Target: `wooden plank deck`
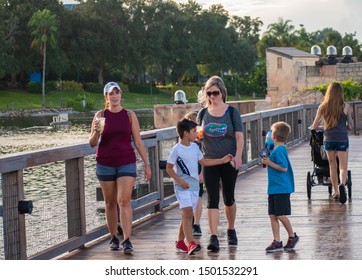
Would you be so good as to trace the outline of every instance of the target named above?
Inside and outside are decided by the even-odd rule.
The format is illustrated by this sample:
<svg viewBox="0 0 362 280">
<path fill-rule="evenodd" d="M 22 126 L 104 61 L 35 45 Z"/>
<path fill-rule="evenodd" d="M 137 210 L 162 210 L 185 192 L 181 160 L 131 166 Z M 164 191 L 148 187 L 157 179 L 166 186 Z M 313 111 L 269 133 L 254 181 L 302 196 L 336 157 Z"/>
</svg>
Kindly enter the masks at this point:
<svg viewBox="0 0 362 280">
<path fill-rule="evenodd" d="M 239 176 L 236 189 L 237 213 L 236 229 L 239 240 L 238 246 L 228 246 L 226 240 L 226 223 L 222 209 L 219 230 L 220 250 L 217 254 L 207 251 L 207 247 L 209 238 L 206 215 L 206 209 L 204 208 L 201 224 L 203 235 L 198 239 L 202 246 L 202 250 L 194 255 L 190 256 L 175 251 L 174 243 L 177 236 L 180 214 L 178 207 L 165 211 L 146 221 L 134 227 L 132 240 L 135 251 L 128 256 L 119 251 L 110 251 L 108 247 L 109 237 L 105 238 L 96 243 L 87 245 L 84 249 L 76 251 L 61 257 L 61 259 L 78 260 L 183 260 L 191 259 L 202 260 L 329 260 L 337 259 L 354 260 L 362 260 L 362 239 L 360 235 L 362 231 L 362 193 L 361 189 L 362 179 L 361 171 L 362 161 L 361 136 L 350 136 L 350 152 L 349 169 L 352 173 L 352 199 L 343 205 L 329 198 L 328 187 L 319 184 L 313 188 L 311 200 L 307 199 L 306 184 L 307 171 L 313 171 L 313 163 L 311 162 L 309 141 L 304 142 L 290 150 L 290 157 L 294 170 L 296 185 L 296 191 L 292 196 L 292 214 L 290 218 L 295 232 L 300 236 L 300 240 L 294 252 L 265 254 L 265 249 L 273 239 L 267 212 L 267 170 L 258 166 Z M 281 226 L 281 236 L 285 243 L 287 238 L 285 230 Z M 204 195 L 204 205 L 206 205 L 206 195 Z"/>
</svg>

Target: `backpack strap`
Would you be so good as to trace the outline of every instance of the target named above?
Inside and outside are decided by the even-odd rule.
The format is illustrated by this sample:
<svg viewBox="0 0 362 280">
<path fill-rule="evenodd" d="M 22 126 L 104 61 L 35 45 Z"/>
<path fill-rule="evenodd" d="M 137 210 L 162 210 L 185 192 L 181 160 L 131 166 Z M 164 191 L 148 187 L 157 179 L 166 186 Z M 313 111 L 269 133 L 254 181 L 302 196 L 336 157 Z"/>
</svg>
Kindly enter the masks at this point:
<svg viewBox="0 0 362 280">
<path fill-rule="evenodd" d="M 208 108 L 202 108 L 199 113 L 199 121 L 198 125 L 201 126 L 202 124 L 203 118 L 207 109 Z"/>
<path fill-rule="evenodd" d="M 228 109 L 229 107 L 229 112 L 231 120 L 231 121 L 233 128 L 235 127 L 234 122 L 234 107 L 229 105 Z"/>
</svg>

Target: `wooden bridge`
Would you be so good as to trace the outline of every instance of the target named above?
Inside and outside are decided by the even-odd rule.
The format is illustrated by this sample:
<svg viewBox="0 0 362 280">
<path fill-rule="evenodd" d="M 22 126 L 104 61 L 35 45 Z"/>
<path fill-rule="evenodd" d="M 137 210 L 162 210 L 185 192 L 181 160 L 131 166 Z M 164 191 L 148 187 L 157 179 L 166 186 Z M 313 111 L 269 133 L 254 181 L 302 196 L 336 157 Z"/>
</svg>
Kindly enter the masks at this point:
<svg viewBox="0 0 362 280">
<path fill-rule="evenodd" d="M 219 231 L 221 249 L 217 254 L 206 251 L 209 237 L 205 209 L 201 223 L 203 234 L 199 241 L 204 249 L 192 256 L 175 252 L 174 244 L 180 220 L 180 216 L 172 188 L 172 182 L 158 166 L 158 160 L 167 158 L 167 148 L 175 143 L 177 137 L 174 127 L 141 133 L 153 168 L 153 180 L 148 184 L 139 180 L 133 199 L 134 216 L 135 220 L 132 240 L 135 250 L 132 255 L 125 255 L 119 251 L 109 251 L 108 246 L 109 239 L 104 220 L 94 219 L 95 213 L 99 214 L 99 209 L 94 207 L 97 203 L 95 192 L 89 198 L 86 194 L 88 186 L 94 187 L 97 182 L 94 172 L 94 150 L 85 144 L 55 148 L 0 157 L 0 167 L 2 191 L 2 204 L 0 208 L 0 220 L 3 224 L 3 236 L 0 232 L 0 250 L 3 242 L 3 259 L 126 259 L 177 260 L 190 259 L 219 260 L 252 259 L 258 260 L 269 259 L 319 259 L 323 260 L 336 259 L 362 259 L 362 241 L 358 238 L 362 228 L 361 180 L 360 171 L 362 152 L 359 146 L 361 140 L 357 133 L 359 128 L 359 103 L 354 106 L 356 129 L 350 139 L 350 153 L 349 168 L 352 174 L 352 198 L 344 206 L 331 199 L 326 186 L 318 185 L 312 189 L 312 197 L 308 201 L 306 187 L 307 172 L 313 170 L 308 139 L 311 132 L 307 129 L 314 117 L 317 105 L 303 105 L 243 115 L 243 121 L 245 128 L 245 147 L 243 155 L 244 166 L 240 171 L 236 187 L 237 215 L 236 228 L 239 240 L 238 246 L 229 246 L 226 242 L 226 223 L 222 209 Z M 266 132 L 271 124 L 280 120 L 288 122 L 293 129 L 288 143 L 296 181 L 296 191 L 292 196 L 292 214 L 291 219 L 294 229 L 301 238 L 295 252 L 289 253 L 265 254 L 264 248 L 273 240 L 267 210 L 267 171 L 261 167 L 258 152 L 263 145 Z M 44 201 L 27 193 L 27 185 L 29 169 L 59 162 L 63 173 L 64 184 L 60 198 L 48 197 Z M 30 198 L 34 201 L 35 206 L 33 214 L 19 214 L 19 202 Z M 58 213 L 55 208 L 55 202 L 64 201 L 58 205 L 62 210 Z M 41 238 L 41 244 L 37 243 L 43 230 L 46 238 Z M 282 237 L 285 243 L 286 237 L 285 232 L 281 230 Z M 203 204 L 206 205 L 206 193 Z M 50 193 L 52 188 L 45 190 Z"/>
<path fill-rule="evenodd" d="M 310 149 L 309 142 L 305 141 L 290 150 L 290 158 L 294 169 L 296 185 L 296 191 L 292 196 L 292 214 L 290 218 L 294 229 L 301 238 L 294 252 L 266 254 L 265 249 L 273 239 L 267 212 L 267 171 L 259 165 L 241 174 L 238 178 L 236 190 L 237 211 L 236 228 L 239 240 L 238 246 L 228 246 L 226 238 L 226 220 L 222 210 L 219 230 L 220 252 L 214 253 L 206 250 L 209 238 L 205 205 L 201 223 L 203 233 L 202 237 L 196 238 L 201 244 L 202 250 L 194 255 L 190 256 L 175 251 L 174 243 L 177 236 L 180 219 L 180 212 L 177 206 L 164 211 L 134 227 L 132 240 L 135 250 L 131 255 L 126 255 L 121 251 L 109 251 L 109 238 L 107 237 L 63 257 L 61 259 L 80 260 L 90 259 L 97 260 L 182 260 L 190 259 L 203 260 L 271 260 L 275 259 L 286 260 L 324 260 L 347 259 L 362 260 L 362 240 L 359 235 L 362 231 L 362 174 L 361 170 L 362 158 L 362 149 L 359 149 L 362 138 L 358 136 L 350 136 L 350 159 L 349 168 L 352 174 L 352 199 L 343 205 L 332 199 L 328 192 L 328 187 L 324 185 L 316 185 L 312 190 L 311 201 L 307 197 L 306 185 L 307 171 L 313 171 L 313 164 L 310 159 Z M 281 226 L 281 237 L 285 243 L 288 236 L 285 231 Z M 203 201 L 206 206 L 206 194 Z"/>
</svg>

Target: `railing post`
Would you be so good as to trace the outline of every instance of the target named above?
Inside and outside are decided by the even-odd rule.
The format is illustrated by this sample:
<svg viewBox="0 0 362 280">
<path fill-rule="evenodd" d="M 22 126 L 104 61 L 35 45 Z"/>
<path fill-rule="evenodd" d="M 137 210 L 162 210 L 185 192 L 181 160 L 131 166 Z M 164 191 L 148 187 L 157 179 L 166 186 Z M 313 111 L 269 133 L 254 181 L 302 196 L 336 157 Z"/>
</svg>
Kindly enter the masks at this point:
<svg viewBox="0 0 362 280">
<path fill-rule="evenodd" d="M 158 148 L 157 146 L 153 146 L 148 148 L 148 160 L 149 158 L 152 174 L 150 181 L 150 192 L 157 191 L 161 190 L 160 189 L 160 180 L 159 176 L 157 176 L 159 173 L 159 157 Z M 160 211 L 160 205 L 158 204 L 155 208 L 155 212 Z"/>
<path fill-rule="evenodd" d="M 251 141 L 250 145 L 251 159 L 256 158 L 258 158 L 258 152 L 260 148 L 259 140 L 260 138 L 258 122 L 257 120 L 250 122 L 250 139 L 253 139 L 253 141 Z"/>
<path fill-rule="evenodd" d="M 160 169 L 157 162 L 157 169 L 158 171 L 157 176 L 158 174 L 157 179 L 158 179 L 157 188 L 160 194 L 160 200 L 161 208 L 163 208 L 163 202 L 165 198 L 164 182 L 164 178 L 163 173 L 164 171 Z M 158 162 L 161 160 L 162 152 L 162 146 L 160 141 L 158 141 L 156 145 L 157 145 L 157 154 Z"/>
<path fill-rule="evenodd" d="M 85 192 L 84 169 L 84 157 L 79 157 L 81 158 L 77 158 L 66 160 L 65 163 L 66 187 L 67 199 L 67 209 L 68 231 L 68 236 L 69 238 L 86 235 L 85 200 Z"/>
<path fill-rule="evenodd" d="M 23 170 L 6 173 L 2 173 L 2 183 L 3 205 L 3 215 L 4 237 L 4 247 L 5 259 L 10 260 L 27 260 L 26 241 L 25 219 L 24 214 L 19 214 L 18 206 L 18 202 L 24 198 L 23 177 Z"/>
</svg>

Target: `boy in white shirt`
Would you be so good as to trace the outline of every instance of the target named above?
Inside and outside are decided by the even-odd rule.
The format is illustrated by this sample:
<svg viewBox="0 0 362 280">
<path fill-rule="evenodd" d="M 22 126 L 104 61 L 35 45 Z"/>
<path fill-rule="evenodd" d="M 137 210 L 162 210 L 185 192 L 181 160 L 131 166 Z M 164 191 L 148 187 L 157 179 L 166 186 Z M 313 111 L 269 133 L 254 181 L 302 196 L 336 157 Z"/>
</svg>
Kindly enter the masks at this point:
<svg viewBox="0 0 362 280">
<path fill-rule="evenodd" d="M 219 159 L 204 159 L 203 154 L 197 144 L 194 142 L 197 135 L 196 128 L 197 124 L 191 120 L 183 119 L 178 122 L 176 128 L 180 138 L 179 142 L 172 148 L 167 162 L 166 171 L 173 178 L 175 193 L 181 210 L 182 218 L 179 229 L 178 240 L 176 243 L 176 248 L 182 252 L 186 252 L 190 255 L 200 250 L 201 246 L 193 241 L 192 227 L 193 211 L 194 213 L 198 201 L 199 193 L 199 187 L 198 164 L 199 163 L 203 166 L 210 166 L 222 164 L 232 161 L 233 157 L 231 154 Z M 184 241 L 185 237 L 188 244 L 187 247 Z"/>
</svg>

